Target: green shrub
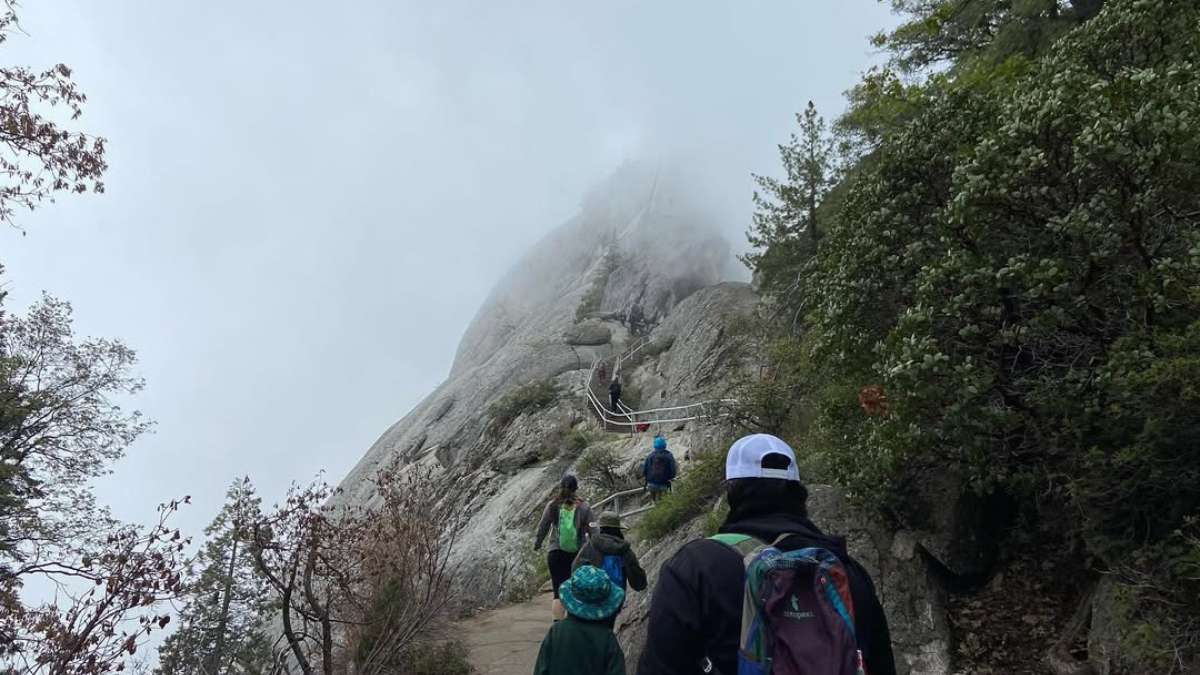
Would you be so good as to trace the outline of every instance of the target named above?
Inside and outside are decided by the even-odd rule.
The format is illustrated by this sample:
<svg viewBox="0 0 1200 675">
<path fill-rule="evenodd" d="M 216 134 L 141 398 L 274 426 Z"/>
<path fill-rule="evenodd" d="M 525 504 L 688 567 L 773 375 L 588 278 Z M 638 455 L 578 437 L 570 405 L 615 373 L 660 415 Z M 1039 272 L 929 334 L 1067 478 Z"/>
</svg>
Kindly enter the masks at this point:
<svg viewBox="0 0 1200 675">
<path fill-rule="evenodd" d="M 501 429 L 505 428 L 520 415 L 535 410 L 549 406 L 556 402 L 560 394 L 560 389 L 552 380 L 546 379 L 527 383 L 518 387 L 495 402 L 488 409 L 488 414 L 494 424 Z"/>
<path fill-rule="evenodd" d="M 469 652 L 462 640 L 454 639 L 437 642 L 419 643 L 410 648 L 405 655 L 403 667 L 397 669 L 396 672 L 408 675 L 471 675 L 476 672 L 469 660 Z"/>
<path fill-rule="evenodd" d="M 662 497 L 654 508 L 642 515 L 637 531 L 644 537 L 651 540 L 660 539 L 701 514 L 719 492 L 724 478 L 725 453 L 716 449 L 711 451 L 696 453 L 680 475 L 674 482 L 672 491 Z"/>
<path fill-rule="evenodd" d="M 537 454 L 540 461 L 551 461 L 565 454 L 571 457 L 576 457 L 591 444 L 592 438 L 588 433 L 582 430 L 573 430 L 568 423 L 564 422 L 552 431 L 547 433 L 542 437 Z"/>
<path fill-rule="evenodd" d="M 626 406 L 633 410 L 639 410 L 642 400 L 642 391 L 639 385 L 634 381 L 627 379 L 623 374 L 622 379 L 622 389 L 621 402 Z"/>
<path fill-rule="evenodd" d="M 589 436 L 586 432 L 580 430 L 572 432 L 568 437 L 567 448 L 574 454 L 581 453 L 589 447 L 591 440 Z"/>
<path fill-rule="evenodd" d="M 900 119 L 851 173 L 840 208 L 824 222 L 813 268 L 786 270 L 811 282 L 798 290 L 811 346 L 802 357 L 818 367 L 820 387 L 804 391 L 801 408 L 782 417 L 808 417 L 801 426 L 818 462 L 858 499 L 889 507 L 904 503 L 902 492 L 925 472 L 952 469 L 966 474 L 964 488 L 1013 500 L 1026 533 L 1054 532 L 1086 545 L 1080 568 L 1090 559 L 1133 582 L 1137 597 L 1128 597 L 1131 636 L 1147 659 L 1175 651 L 1175 669 L 1200 656 L 1200 645 L 1182 629 L 1200 598 L 1189 542 L 1198 536 L 1188 518 L 1200 509 L 1200 387 L 1200 170 L 1196 110 L 1200 110 L 1200 6 L 1196 2 L 1109 0 L 1103 12 L 1033 60 L 1021 57 L 932 77 Z M 856 397 L 875 384 L 887 397 L 887 410 L 865 410 Z"/>
<path fill-rule="evenodd" d="M 710 537 L 718 533 L 721 525 L 723 524 L 729 513 L 729 506 L 726 501 L 722 501 L 710 510 L 703 524 L 703 536 Z"/>
</svg>

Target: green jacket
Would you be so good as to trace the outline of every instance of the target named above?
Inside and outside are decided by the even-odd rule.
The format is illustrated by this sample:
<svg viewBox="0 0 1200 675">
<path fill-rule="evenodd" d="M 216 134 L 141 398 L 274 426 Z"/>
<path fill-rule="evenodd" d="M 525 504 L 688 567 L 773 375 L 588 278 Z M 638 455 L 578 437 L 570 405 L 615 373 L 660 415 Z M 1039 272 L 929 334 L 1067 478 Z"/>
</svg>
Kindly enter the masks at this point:
<svg viewBox="0 0 1200 675">
<path fill-rule="evenodd" d="M 569 616 L 564 620 L 555 622 L 543 640 L 533 675 L 626 675 L 624 654 L 611 628 L 602 623 L 585 621 Z"/>
</svg>

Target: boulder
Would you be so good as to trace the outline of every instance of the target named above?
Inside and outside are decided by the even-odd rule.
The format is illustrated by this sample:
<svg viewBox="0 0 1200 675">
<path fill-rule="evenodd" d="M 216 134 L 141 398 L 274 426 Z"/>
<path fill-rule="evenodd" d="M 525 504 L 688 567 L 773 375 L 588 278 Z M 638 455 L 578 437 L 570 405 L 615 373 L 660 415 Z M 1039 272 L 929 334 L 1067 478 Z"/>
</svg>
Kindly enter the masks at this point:
<svg viewBox="0 0 1200 675">
<path fill-rule="evenodd" d="M 676 307 L 669 319 L 656 330 L 655 341 L 672 344 L 662 358 L 659 367 L 666 379 L 666 400 L 672 405 L 691 403 L 706 398 L 705 393 L 720 389 L 718 380 L 731 371 L 738 353 L 729 330 L 732 323 L 753 314 L 757 306 L 757 296 L 748 284 L 728 282 L 700 290 Z"/>
<path fill-rule="evenodd" d="M 538 453 L 528 450 L 517 450 L 492 460 L 491 465 L 492 469 L 499 472 L 507 474 L 514 474 L 525 468 L 533 465 L 538 462 Z"/>
<path fill-rule="evenodd" d="M 612 341 L 612 330 L 599 320 L 589 320 L 570 326 L 563 334 L 563 339 L 566 344 L 574 346 L 598 346 L 608 344 Z"/>
<path fill-rule="evenodd" d="M 914 469 L 915 476 L 908 482 L 912 487 L 904 505 L 906 525 L 918 543 L 964 587 L 978 586 L 993 573 L 999 554 L 1001 538 L 1007 530 L 1012 512 L 1010 504 L 1002 496 L 982 497 L 970 488 L 961 472 L 949 467 L 931 467 L 924 469 Z"/>
</svg>

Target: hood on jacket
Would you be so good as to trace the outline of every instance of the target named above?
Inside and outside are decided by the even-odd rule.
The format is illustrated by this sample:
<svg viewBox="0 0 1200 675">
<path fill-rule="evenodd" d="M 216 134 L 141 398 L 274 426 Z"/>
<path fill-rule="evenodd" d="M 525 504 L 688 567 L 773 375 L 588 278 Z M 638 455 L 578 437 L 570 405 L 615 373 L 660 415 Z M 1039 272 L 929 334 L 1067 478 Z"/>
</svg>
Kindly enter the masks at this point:
<svg viewBox="0 0 1200 675">
<path fill-rule="evenodd" d="M 606 533 L 600 533 L 594 536 L 593 541 L 596 548 L 604 555 L 623 555 L 631 549 L 631 544 L 627 541 Z"/>
</svg>

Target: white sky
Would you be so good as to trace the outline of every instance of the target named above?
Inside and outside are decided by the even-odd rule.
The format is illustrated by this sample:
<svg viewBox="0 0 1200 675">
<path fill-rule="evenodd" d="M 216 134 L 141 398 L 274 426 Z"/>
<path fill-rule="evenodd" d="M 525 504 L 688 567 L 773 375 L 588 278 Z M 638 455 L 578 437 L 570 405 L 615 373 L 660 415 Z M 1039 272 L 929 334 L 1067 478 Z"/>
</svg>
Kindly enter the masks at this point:
<svg viewBox="0 0 1200 675">
<path fill-rule="evenodd" d="M 704 166 L 732 235 L 744 231 L 749 219 L 750 171 L 777 173 L 776 147 L 794 127 L 793 116 L 811 98 L 829 118 L 843 107 L 841 95 L 875 59 L 865 37 L 894 21 L 875 0 L 706 0 L 577 2 L 536 0 L 354 0 L 344 3 L 270 0 L 193 2 L 28 0 L 20 12 L 25 32 L 0 48 L 2 63 L 46 66 L 65 61 L 90 100 L 77 127 L 109 139 L 108 194 L 72 197 L 20 219 L 28 235 L 0 228 L 0 260 L 8 269 L 9 311 L 19 311 L 44 289 L 74 303 L 79 334 L 119 337 L 138 350 L 148 389 L 133 403 L 159 424 L 98 488 L 121 518 L 146 522 L 159 502 L 189 493 L 196 503 L 178 520 L 195 535 L 218 509 L 230 480 L 247 473 L 269 500 L 323 468 L 336 483 L 377 437 L 447 375 L 460 335 L 500 274 L 534 241 L 573 213 L 583 193 L 625 159 L 682 151 Z"/>
</svg>

